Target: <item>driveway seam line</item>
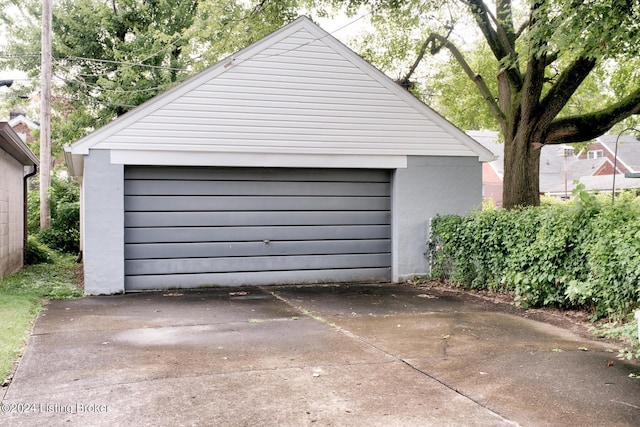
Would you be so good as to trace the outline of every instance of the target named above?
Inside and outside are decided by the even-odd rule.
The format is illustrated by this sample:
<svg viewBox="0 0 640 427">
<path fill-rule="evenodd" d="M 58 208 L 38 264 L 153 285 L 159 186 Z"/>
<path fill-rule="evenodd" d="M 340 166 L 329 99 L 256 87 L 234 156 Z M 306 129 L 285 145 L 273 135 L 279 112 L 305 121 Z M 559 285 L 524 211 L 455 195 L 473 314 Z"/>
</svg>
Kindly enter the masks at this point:
<svg viewBox="0 0 640 427">
<path fill-rule="evenodd" d="M 459 395 L 471 401 L 477 405 L 485 409 L 498 417 L 502 420 L 515 426 L 519 426 L 520 424 L 504 417 L 504 416 L 472 397 L 449 385 L 443 381 L 427 372 L 422 370 L 418 368 L 412 364 L 407 360 L 402 358 L 397 358 L 397 360 L 403 363 L 407 366 L 421 374 L 433 380 L 454 392 Z"/>
<path fill-rule="evenodd" d="M 272 296 L 293 308 L 297 310 L 302 314 L 322 323 L 326 324 L 339 331 L 349 337 L 355 339 L 379 352 L 391 357 L 395 361 L 400 362 L 422 375 L 433 380 L 462 397 L 470 401 L 491 413 L 505 422 L 517 426 L 521 425 L 507 418 L 473 398 L 461 392 L 457 389 L 447 384 L 441 380 L 422 370 L 416 367 L 406 360 L 387 351 L 366 340 L 350 331 L 334 323 L 331 323 L 326 319 L 320 316 L 315 315 L 305 308 L 295 305 L 286 298 L 280 295 L 275 291 L 271 291 L 267 290 Z"/>
</svg>

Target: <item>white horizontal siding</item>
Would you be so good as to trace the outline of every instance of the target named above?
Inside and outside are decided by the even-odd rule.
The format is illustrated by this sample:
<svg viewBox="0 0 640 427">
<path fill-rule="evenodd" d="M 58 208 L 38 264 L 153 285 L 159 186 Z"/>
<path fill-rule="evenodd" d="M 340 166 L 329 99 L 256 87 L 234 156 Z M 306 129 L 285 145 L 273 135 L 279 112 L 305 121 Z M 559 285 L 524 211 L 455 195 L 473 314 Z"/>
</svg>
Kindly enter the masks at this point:
<svg viewBox="0 0 640 427">
<path fill-rule="evenodd" d="M 181 136 L 204 139 L 209 138 L 214 134 L 216 138 L 227 139 L 254 139 L 277 140 L 293 136 L 297 137 L 310 131 L 318 131 L 322 133 L 305 135 L 307 142 L 317 141 L 322 142 L 340 141 L 369 142 L 389 142 L 389 138 L 387 128 L 371 124 L 371 128 L 348 128 L 346 124 L 318 130 L 317 123 L 301 123 L 297 122 L 288 127 L 281 127 L 268 122 L 258 125 L 254 122 L 247 121 L 244 128 L 234 124 L 226 125 L 204 124 L 191 125 L 184 130 L 176 129 L 174 124 L 166 124 L 156 123 L 152 125 L 142 125 L 138 128 L 121 132 L 123 136 L 145 137 L 152 131 L 161 132 L 164 137 L 177 137 Z M 401 139 L 412 139 L 419 138 L 424 135 L 422 128 L 413 131 L 405 130 Z"/>
<path fill-rule="evenodd" d="M 284 112 L 282 110 L 275 114 L 268 111 L 237 114 L 243 111 L 241 107 L 217 113 L 212 119 L 207 111 L 195 111 L 173 110 L 169 111 L 173 117 L 177 119 L 186 126 L 203 124 L 212 125 L 224 125 L 233 124 L 246 127 L 247 122 L 253 123 L 259 119 L 268 127 L 270 122 L 276 126 L 281 125 L 284 114 L 291 125 L 305 127 L 305 124 L 331 121 L 334 129 L 343 125 L 349 125 L 356 127 L 362 126 L 366 128 L 375 127 L 401 126 L 411 128 L 423 127 L 421 120 L 408 118 L 390 119 L 387 114 L 382 111 L 365 113 L 361 111 L 353 111 L 352 117 L 347 117 L 334 110 L 322 110 L 306 111 L 299 109 L 289 109 Z M 166 116 L 150 116 L 140 122 L 141 126 L 167 122 Z M 366 118 L 374 118 L 374 124 Z M 206 123 L 201 120 L 207 118 Z M 175 123 L 170 124 L 175 127 Z"/>
<path fill-rule="evenodd" d="M 104 138 L 95 148 L 168 151 L 235 152 L 326 154 L 478 156 L 475 152 L 455 137 L 437 121 L 431 120 L 421 110 L 422 105 L 408 101 L 375 78 L 352 58 L 337 49 L 323 38 L 315 35 L 304 26 L 300 30 L 245 58 L 239 57 L 226 69 L 157 109 Z"/>
</svg>

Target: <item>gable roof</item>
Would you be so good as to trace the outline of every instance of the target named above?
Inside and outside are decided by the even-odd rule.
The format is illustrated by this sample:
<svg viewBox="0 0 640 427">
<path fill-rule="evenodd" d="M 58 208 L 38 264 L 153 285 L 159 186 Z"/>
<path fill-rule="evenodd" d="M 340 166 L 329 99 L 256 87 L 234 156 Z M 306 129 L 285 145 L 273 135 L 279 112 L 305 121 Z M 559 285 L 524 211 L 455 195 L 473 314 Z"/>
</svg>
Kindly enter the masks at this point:
<svg viewBox="0 0 640 427">
<path fill-rule="evenodd" d="M 157 96 L 65 149 L 65 155 L 71 174 L 82 174 L 82 156 L 87 155 L 90 149 L 107 149 L 116 150 L 119 161 L 126 163 L 127 156 L 143 152 L 154 152 L 157 160 L 162 153 L 200 153 L 197 160 L 192 157 L 190 162 L 223 161 L 224 155 L 277 155 L 351 156 L 357 165 L 358 156 L 397 156 L 420 155 L 443 156 L 473 156 L 482 161 L 493 160 L 492 153 L 480 145 L 351 50 L 305 17 L 301 17 L 288 25 L 198 74 L 170 90 Z"/>
<path fill-rule="evenodd" d="M 613 156 L 615 152 L 616 141 L 618 141 L 617 158 L 617 162 L 622 164 L 631 171 L 640 171 L 640 140 L 632 135 L 620 135 L 606 134 L 596 138 L 596 141 L 601 143 L 611 154 Z"/>
<path fill-rule="evenodd" d="M 20 124 L 24 124 L 30 128 L 31 129 L 39 129 L 40 127 L 38 123 L 32 121 L 27 118 L 22 114 L 20 114 L 15 117 L 9 120 L 8 124 L 12 127 L 14 127 Z"/>
<path fill-rule="evenodd" d="M 504 143 L 499 141 L 500 139 L 500 135 L 498 131 L 480 130 L 470 130 L 465 132 L 476 141 L 492 153 L 493 153 L 493 159 L 489 163 L 490 167 L 493 169 L 500 179 L 503 179 L 504 173 L 504 163 L 503 159 L 504 155 Z"/>
<path fill-rule="evenodd" d="M 39 163 L 38 159 L 35 155 L 22 140 L 18 134 L 13 130 L 9 123 L 5 122 L 0 122 L 0 148 L 8 153 L 17 160 L 21 162 L 25 166 L 37 166 Z"/>
</svg>

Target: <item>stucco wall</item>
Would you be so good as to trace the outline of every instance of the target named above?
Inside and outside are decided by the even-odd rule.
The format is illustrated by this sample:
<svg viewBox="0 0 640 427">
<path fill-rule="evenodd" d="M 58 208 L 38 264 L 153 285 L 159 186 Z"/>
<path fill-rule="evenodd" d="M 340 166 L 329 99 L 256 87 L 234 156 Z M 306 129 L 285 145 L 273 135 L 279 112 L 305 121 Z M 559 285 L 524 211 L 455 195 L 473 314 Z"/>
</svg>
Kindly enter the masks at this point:
<svg viewBox="0 0 640 427">
<path fill-rule="evenodd" d="M 106 150 L 90 150 L 90 154 L 85 159 L 82 192 L 83 197 L 84 221 L 83 251 L 85 278 L 85 292 L 90 295 L 124 293 L 124 166 L 110 163 L 110 152 Z"/>
<path fill-rule="evenodd" d="M 480 205 L 482 197 L 482 165 L 477 158 L 467 157 L 419 157 L 408 157 L 408 167 L 404 169 L 397 169 L 393 177 L 393 251 L 393 261 L 394 269 L 392 273 L 394 281 L 402 281 L 413 276 L 427 274 L 429 269 L 427 260 L 424 255 L 427 249 L 427 243 L 429 236 L 429 220 L 438 214 L 463 214 Z"/>
<path fill-rule="evenodd" d="M 23 263 L 23 182 L 24 166 L 0 148 L 0 277 L 16 272 L 22 267 Z"/>
</svg>

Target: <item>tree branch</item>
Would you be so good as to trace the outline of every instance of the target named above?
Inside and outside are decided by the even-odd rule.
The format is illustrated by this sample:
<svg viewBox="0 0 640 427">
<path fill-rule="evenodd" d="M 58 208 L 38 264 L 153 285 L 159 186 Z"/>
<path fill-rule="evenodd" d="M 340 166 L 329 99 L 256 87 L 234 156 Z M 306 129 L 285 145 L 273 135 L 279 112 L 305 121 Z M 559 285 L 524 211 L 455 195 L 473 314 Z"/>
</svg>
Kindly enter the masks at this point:
<svg viewBox="0 0 640 427">
<path fill-rule="evenodd" d="M 559 56 L 559 52 L 557 51 L 547 54 L 546 58 L 546 62 L 545 66 L 548 66 L 552 64 L 557 60 Z"/>
<path fill-rule="evenodd" d="M 533 123 L 538 117 L 540 113 L 540 98 L 543 90 L 546 65 L 547 65 L 546 46 L 547 42 L 543 40 L 539 40 L 530 45 L 530 57 L 527 64 L 527 69 L 524 78 L 521 101 L 521 111 L 524 122 Z M 535 12 L 541 6 L 541 2 L 532 2 L 531 11 L 529 22 L 529 26 L 533 28 L 539 23 Z"/>
<path fill-rule="evenodd" d="M 516 39 L 520 37 L 525 30 L 529 27 L 529 23 L 528 20 L 524 22 L 523 22 L 516 32 L 515 35 L 515 37 Z"/>
<path fill-rule="evenodd" d="M 525 74 L 525 78 L 522 90 L 521 103 L 521 113 L 524 121 L 528 122 L 534 120 L 537 116 L 540 110 L 540 98 L 544 84 L 544 78 L 546 59 L 545 55 L 539 56 L 533 53 L 527 65 L 527 70 Z"/>
<path fill-rule="evenodd" d="M 515 39 L 516 41 L 515 30 L 513 20 L 511 0 L 500 0 L 496 2 L 496 14 L 497 18 L 495 21 L 498 34 L 503 38 L 503 42 L 507 45 L 512 54 L 515 54 Z"/>
<path fill-rule="evenodd" d="M 557 82 L 549 91 L 540 103 L 542 114 L 540 124 L 549 124 L 553 121 L 573 95 L 580 85 L 593 69 L 597 63 L 595 59 L 581 57 L 577 59 L 562 72 Z"/>
<path fill-rule="evenodd" d="M 431 55 L 437 54 L 444 46 L 444 44 L 437 45 L 434 39 L 431 37 L 436 35 L 434 33 L 427 38 L 421 46 L 416 59 L 405 76 L 398 80 L 397 81 L 400 85 L 407 89 L 409 89 L 412 85 L 410 81 L 411 76 L 413 75 L 424 56 L 428 47 L 431 43 L 431 47 L 430 51 Z M 453 30 L 453 28 L 450 28 L 447 36 L 438 36 L 442 39 L 447 41 Z"/>
<path fill-rule="evenodd" d="M 499 106 L 494 95 L 491 91 L 482 77 L 474 72 L 458 48 L 445 37 L 438 34 L 431 33 L 423 45 L 421 51 L 423 56 L 427 48 L 431 45 L 430 54 L 437 54 L 443 47 L 450 51 L 465 73 L 474 83 L 488 106 L 491 112 L 499 123 L 504 128 L 506 121 L 506 116 Z M 404 78 L 400 81 L 408 81 L 409 75 Z"/>
<path fill-rule="evenodd" d="M 545 144 L 558 144 L 578 142 L 592 139 L 602 135 L 618 122 L 636 114 L 640 114 L 640 88 L 639 88 L 619 102 L 599 111 L 578 116 L 567 117 L 555 120 L 550 125 L 544 141 Z"/>
<path fill-rule="evenodd" d="M 503 27 L 490 12 L 486 4 L 481 0 L 465 0 L 465 3 L 470 7 L 471 13 L 474 17 L 478 26 L 497 60 L 502 61 L 508 57 L 515 63 L 517 56 L 514 45 L 510 45 L 508 40 L 509 38 L 504 31 Z M 511 64 L 505 64 L 504 71 L 510 82 L 518 90 L 522 87 L 523 81 L 522 75 L 517 67 L 511 66 Z M 497 31 L 492 27 L 491 22 L 496 25 Z M 502 36 L 498 33 L 503 32 Z"/>
</svg>

